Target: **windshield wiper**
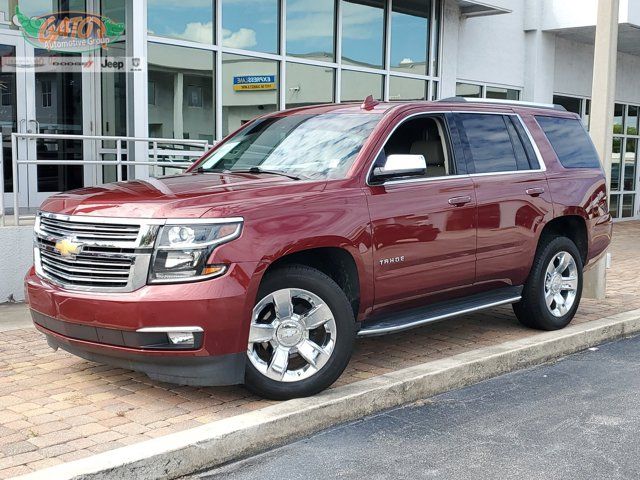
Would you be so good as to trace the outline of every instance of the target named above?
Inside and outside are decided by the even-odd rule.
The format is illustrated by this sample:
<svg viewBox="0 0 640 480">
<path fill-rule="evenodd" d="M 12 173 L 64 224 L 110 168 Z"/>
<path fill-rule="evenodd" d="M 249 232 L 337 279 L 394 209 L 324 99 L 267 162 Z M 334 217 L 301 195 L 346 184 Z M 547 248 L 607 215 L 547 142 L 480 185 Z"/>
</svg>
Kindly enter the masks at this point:
<svg viewBox="0 0 640 480">
<path fill-rule="evenodd" d="M 227 174 L 240 173 L 263 174 L 267 174 L 283 176 L 295 180 L 302 180 L 302 177 L 281 171 L 261 169 L 260 167 L 255 166 L 248 169 L 240 169 L 236 170 L 216 168 L 208 168 L 200 167 L 196 169 L 196 172 L 200 174 L 205 173 L 222 173 Z"/>
<path fill-rule="evenodd" d="M 263 174 L 267 174 L 283 176 L 295 180 L 302 180 L 301 176 L 298 176 L 281 171 L 261 169 L 260 167 L 255 166 L 245 170 L 231 170 L 230 173 L 240 173 Z"/>
</svg>

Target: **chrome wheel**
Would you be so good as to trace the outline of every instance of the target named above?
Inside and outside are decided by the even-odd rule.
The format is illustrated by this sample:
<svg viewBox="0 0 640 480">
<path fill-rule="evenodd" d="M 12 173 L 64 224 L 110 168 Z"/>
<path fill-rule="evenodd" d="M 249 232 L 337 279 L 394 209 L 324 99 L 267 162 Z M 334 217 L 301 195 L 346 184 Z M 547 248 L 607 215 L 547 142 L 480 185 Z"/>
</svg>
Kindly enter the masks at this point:
<svg viewBox="0 0 640 480">
<path fill-rule="evenodd" d="M 565 250 L 556 254 L 548 265 L 545 276 L 544 292 L 545 296 L 545 302 L 551 314 L 557 317 L 561 317 L 565 315 L 570 311 L 574 304 L 576 299 L 578 288 L 578 270 L 576 262 L 573 256 Z"/>
<path fill-rule="evenodd" d="M 257 303 L 253 311 L 247 352 L 249 360 L 258 371 L 270 379 L 282 382 L 294 382 L 309 378 L 323 368 L 330 358 L 335 348 L 337 327 L 335 319 L 330 309 L 321 298 L 311 292 L 301 289 L 283 289 L 271 293 Z"/>
</svg>

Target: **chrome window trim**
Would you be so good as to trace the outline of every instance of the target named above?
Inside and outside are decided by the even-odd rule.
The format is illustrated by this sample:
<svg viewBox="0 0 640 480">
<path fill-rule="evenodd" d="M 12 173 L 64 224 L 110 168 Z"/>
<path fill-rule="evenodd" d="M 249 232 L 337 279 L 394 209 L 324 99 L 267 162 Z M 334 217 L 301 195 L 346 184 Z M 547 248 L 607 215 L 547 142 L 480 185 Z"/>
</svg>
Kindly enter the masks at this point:
<svg viewBox="0 0 640 480">
<path fill-rule="evenodd" d="M 529 129 L 523 120 L 520 114 L 513 112 L 489 112 L 474 110 L 439 110 L 437 111 L 427 111 L 411 114 L 398 123 L 386 137 L 382 146 L 377 152 L 368 170 L 366 180 L 366 185 L 371 187 L 400 185 L 404 184 L 421 183 L 451 179 L 471 178 L 498 175 L 510 175 L 546 172 L 547 168 L 540 151 Z M 471 113 L 475 114 L 511 116 L 517 117 L 524 130 L 537 158 L 540 168 L 536 169 L 518 170 L 512 170 L 508 171 L 450 175 L 434 177 L 414 178 L 387 181 L 381 184 L 371 184 L 370 180 L 376 160 L 391 137 L 399 127 L 407 121 L 417 116 L 425 116 L 439 114 L 459 114 Z"/>
</svg>

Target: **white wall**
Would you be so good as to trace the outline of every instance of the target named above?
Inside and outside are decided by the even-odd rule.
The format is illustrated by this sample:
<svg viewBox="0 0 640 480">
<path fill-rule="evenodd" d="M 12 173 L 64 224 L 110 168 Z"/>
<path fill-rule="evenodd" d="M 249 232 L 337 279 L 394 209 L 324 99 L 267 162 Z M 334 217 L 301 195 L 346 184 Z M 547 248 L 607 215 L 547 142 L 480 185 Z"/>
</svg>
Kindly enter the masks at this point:
<svg viewBox="0 0 640 480">
<path fill-rule="evenodd" d="M 23 280 L 26 273 L 32 264 L 33 252 L 33 226 L 15 227 L 8 226 L 0 228 L 0 303 L 6 302 L 11 298 L 17 301 L 24 301 L 24 293 Z"/>
<path fill-rule="evenodd" d="M 505 3 L 505 7 L 511 9 L 512 13 L 492 16 L 464 18 L 460 19 L 457 64 L 457 79 L 474 81 L 521 88 L 525 83 L 525 37 L 523 29 L 524 19 L 524 0 L 513 0 Z"/>
<path fill-rule="evenodd" d="M 558 37 L 556 41 L 556 52 L 555 69 L 554 92 L 571 95 L 590 97 L 592 83 L 594 46 L 588 44 L 580 43 Z M 618 53 L 616 100 L 622 102 L 640 104 L 640 57 Z"/>
</svg>

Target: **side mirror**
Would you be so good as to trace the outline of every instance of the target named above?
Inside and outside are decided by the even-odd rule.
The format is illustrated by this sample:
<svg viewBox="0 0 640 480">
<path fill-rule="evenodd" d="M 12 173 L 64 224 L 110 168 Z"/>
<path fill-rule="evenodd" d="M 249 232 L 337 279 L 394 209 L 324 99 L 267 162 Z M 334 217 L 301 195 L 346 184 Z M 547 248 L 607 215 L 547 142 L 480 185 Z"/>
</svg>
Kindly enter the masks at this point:
<svg viewBox="0 0 640 480">
<path fill-rule="evenodd" d="M 373 174 L 374 180 L 379 181 L 384 181 L 391 178 L 397 177 L 418 176 L 426 175 L 427 167 L 426 161 L 423 155 L 401 154 L 394 154 L 388 156 L 385 163 L 382 167 L 375 168 Z"/>
</svg>

